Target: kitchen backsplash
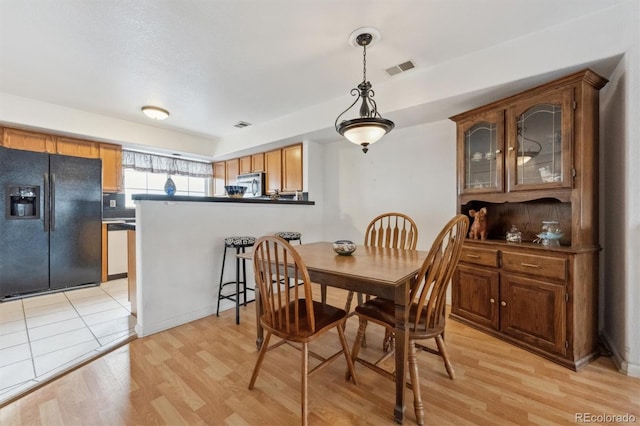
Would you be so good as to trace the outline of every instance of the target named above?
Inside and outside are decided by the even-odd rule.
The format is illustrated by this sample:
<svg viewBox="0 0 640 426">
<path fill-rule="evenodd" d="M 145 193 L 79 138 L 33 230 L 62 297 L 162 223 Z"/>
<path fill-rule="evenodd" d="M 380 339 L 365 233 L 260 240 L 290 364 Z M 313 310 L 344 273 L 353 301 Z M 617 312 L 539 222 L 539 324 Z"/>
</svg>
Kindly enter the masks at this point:
<svg viewBox="0 0 640 426">
<path fill-rule="evenodd" d="M 125 194 L 121 193 L 103 193 L 103 218 L 131 218 L 135 217 L 135 208 L 125 208 Z"/>
</svg>

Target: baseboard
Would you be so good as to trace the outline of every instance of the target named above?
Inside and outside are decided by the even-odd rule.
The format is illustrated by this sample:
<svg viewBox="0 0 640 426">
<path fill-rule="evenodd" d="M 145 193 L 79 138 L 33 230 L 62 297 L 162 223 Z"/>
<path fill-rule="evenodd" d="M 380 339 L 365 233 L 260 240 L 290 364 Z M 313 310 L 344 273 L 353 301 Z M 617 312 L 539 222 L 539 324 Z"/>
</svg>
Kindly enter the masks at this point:
<svg viewBox="0 0 640 426">
<path fill-rule="evenodd" d="M 633 364 L 626 361 L 622 355 L 620 354 L 615 346 L 611 344 L 611 342 L 605 333 L 600 335 L 601 339 L 606 346 L 607 350 L 611 353 L 611 357 L 614 364 L 620 373 L 624 374 L 631 377 L 640 377 L 640 365 Z"/>
<path fill-rule="evenodd" d="M 145 324 L 141 325 L 139 320 L 137 324 L 136 323 L 135 330 L 138 336 L 139 337 L 144 337 L 156 333 L 203 318 L 210 315 L 215 314 L 215 305 L 209 305 L 194 311 L 188 312 L 172 318 L 153 324 Z M 138 312 L 138 319 L 140 319 L 140 312 Z"/>
</svg>

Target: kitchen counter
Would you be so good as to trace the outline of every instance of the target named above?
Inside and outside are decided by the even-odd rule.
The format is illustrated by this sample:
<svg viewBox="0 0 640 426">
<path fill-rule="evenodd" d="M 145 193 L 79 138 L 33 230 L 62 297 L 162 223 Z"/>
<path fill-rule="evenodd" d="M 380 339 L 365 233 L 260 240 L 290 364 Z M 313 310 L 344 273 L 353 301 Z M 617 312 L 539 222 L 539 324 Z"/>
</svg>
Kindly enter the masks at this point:
<svg viewBox="0 0 640 426">
<path fill-rule="evenodd" d="M 231 236 L 252 236 L 256 238 L 282 231 L 294 231 L 302 233 L 303 242 L 320 241 L 324 236 L 323 208 L 310 201 L 237 199 L 213 197 L 206 198 L 200 197 L 153 195 L 133 195 L 136 208 L 135 239 L 135 296 L 137 311 L 136 333 L 141 337 L 216 313 L 217 297 L 225 246 L 224 239 Z M 223 281 L 235 280 L 235 269 L 232 265 L 232 255 L 227 255 Z M 247 263 L 247 283 L 253 286 L 253 267 Z M 223 300 L 220 310 L 233 309 L 235 305 L 231 302 Z"/>
<path fill-rule="evenodd" d="M 156 201 L 179 202 L 195 202 L 218 203 L 231 203 L 254 204 L 273 204 L 296 205 L 315 205 L 315 201 L 307 201 L 286 199 L 246 198 L 213 197 L 183 196 L 179 196 L 177 195 L 171 196 L 155 194 L 134 194 L 131 198 L 135 201 L 139 200 Z"/>
</svg>

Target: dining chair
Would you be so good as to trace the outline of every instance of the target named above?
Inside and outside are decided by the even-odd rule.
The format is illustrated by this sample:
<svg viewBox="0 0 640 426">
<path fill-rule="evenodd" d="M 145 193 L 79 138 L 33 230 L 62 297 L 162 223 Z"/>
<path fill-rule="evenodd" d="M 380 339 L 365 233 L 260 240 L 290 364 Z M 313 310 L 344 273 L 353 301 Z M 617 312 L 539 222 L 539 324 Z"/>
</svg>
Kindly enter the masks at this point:
<svg viewBox="0 0 640 426">
<path fill-rule="evenodd" d="M 420 425 L 424 424 L 424 407 L 421 399 L 416 358 L 417 348 L 438 354 L 442 357 L 447 373 L 452 380 L 455 376 L 444 342 L 444 334 L 446 318 L 446 291 L 460 257 L 462 247 L 469 225 L 468 216 L 458 214 L 447 223 L 434 240 L 426 258 L 417 276 L 416 281 L 410 292 L 411 305 L 409 309 L 409 319 L 406 326 L 409 331 L 409 345 L 408 358 L 410 378 L 410 384 L 414 394 L 414 407 L 417 420 Z M 394 380 L 406 380 L 395 376 L 395 372 L 391 372 L 380 367 L 380 363 L 389 357 L 389 353 L 385 354 L 377 361 L 373 363 L 358 357 L 361 341 L 364 337 L 368 321 L 380 324 L 390 333 L 394 333 L 395 325 L 395 306 L 392 300 L 381 298 L 375 298 L 355 308 L 355 312 L 359 319 L 359 326 L 351 354 L 355 365 L 356 361 Z M 437 351 L 417 342 L 435 338 Z"/>
<path fill-rule="evenodd" d="M 347 315 L 344 310 L 313 300 L 311 282 L 306 266 L 297 251 L 285 240 L 276 236 L 264 236 L 257 241 L 254 247 L 253 261 L 256 284 L 259 290 L 263 311 L 260 322 L 266 333 L 248 388 L 253 389 L 266 353 L 286 343 L 302 351 L 301 368 L 301 394 L 302 425 L 308 425 L 308 377 L 344 353 L 351 379 L 356 384 L 355 372 L 343 328 Z M 309 350 L 309 343 L 334 328 L 337 330 L 342 349 L 327 358 Z M 295 281 L 301 280 L 303 284 L 291 287 L 281 284 L 291 279 Z M 319 364 L 309 370 L 309 355 L 319 360 Z M 290 368 L 290 361 L 286 360 L 287 365 L 279 366 L 275 373 Z M 269 346 L 272 334 L 281 340 Z"/>
<path fill-rule="evenodd" d="M 369 246 L 416 250 L 418 236 L 418 229 L 413 219 L 403 213 L 389 212 L 380 215 L 371 220 L 366 229 L 364 240 L 364 245 Z M 354 292 L 349 291 L 345 305 L 345 312 L 350 313 Z M 383 348 L 386 353 L 391 345 L 392 339 L 390 334 L 386 334 L 383 344 Z M 357 296 L 359 305 L 363 303 L 363 294 L 359 292 Z M 362 343 L 363 347 L 366 347 L 366 338 L 363 338 Z"/>
</svg>

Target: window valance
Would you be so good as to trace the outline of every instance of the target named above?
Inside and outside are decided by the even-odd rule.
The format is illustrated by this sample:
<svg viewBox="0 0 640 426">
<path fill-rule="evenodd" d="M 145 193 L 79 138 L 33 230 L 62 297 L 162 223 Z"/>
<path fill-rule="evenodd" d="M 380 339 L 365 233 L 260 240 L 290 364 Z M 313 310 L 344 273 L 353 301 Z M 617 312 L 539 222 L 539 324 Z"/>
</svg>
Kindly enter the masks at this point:
<svg viewBox="0 0 640 426">
<path fill-rule="evenodd" d="M 156 173 L 164 173 L 172 175 L 184 175 L 194 177 L 203 177 L 205 178 L 212 177 L 212 167 L 211 163 L 176 158 L 141 152 L 134 151 L 122 150 L 123 168 L 128 168 L 141 171 Z"/>
</svg>

